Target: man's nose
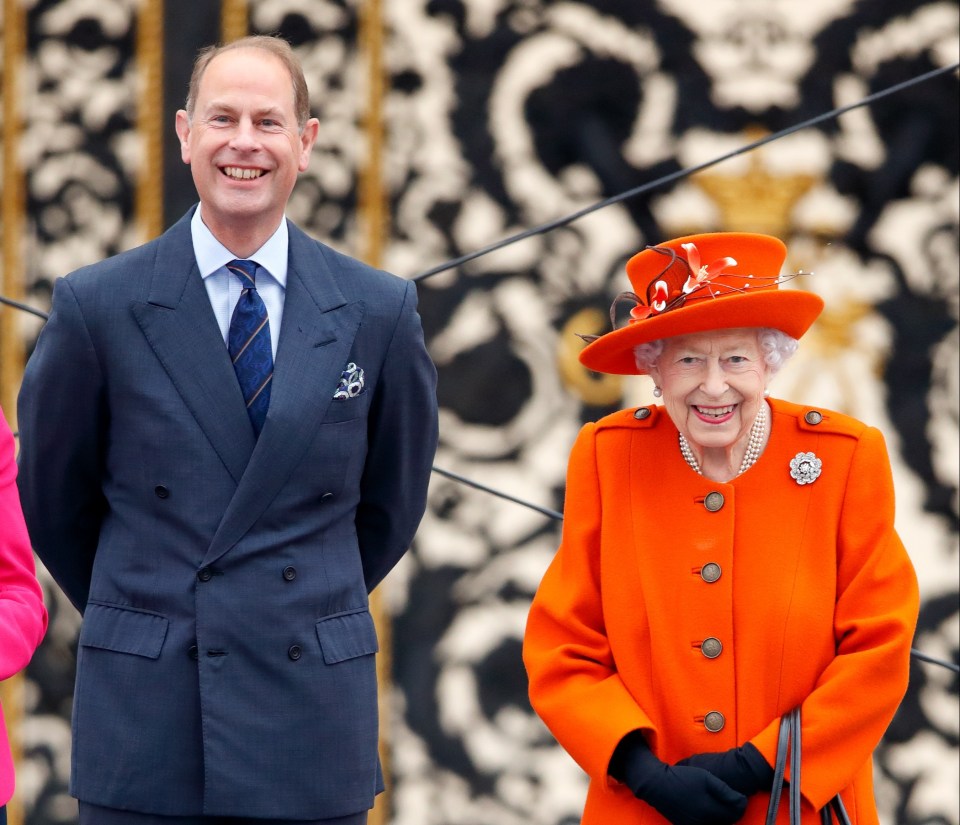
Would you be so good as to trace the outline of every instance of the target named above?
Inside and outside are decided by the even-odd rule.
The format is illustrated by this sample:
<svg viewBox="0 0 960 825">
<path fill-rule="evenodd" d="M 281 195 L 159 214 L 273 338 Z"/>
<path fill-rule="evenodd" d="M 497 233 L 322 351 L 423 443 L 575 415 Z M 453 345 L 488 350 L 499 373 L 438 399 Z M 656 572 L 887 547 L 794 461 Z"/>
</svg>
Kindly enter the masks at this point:
<svg viewBox="0 0 960 825">
<path fill-rule="evenodd" d="M 239 150 L 248 151 L 253 150 L 259 147 L 259 140 L 253 122 L 246 118 L 241 118 L 238 122 L 231 139 L 231 146 Z"/>
</svg>

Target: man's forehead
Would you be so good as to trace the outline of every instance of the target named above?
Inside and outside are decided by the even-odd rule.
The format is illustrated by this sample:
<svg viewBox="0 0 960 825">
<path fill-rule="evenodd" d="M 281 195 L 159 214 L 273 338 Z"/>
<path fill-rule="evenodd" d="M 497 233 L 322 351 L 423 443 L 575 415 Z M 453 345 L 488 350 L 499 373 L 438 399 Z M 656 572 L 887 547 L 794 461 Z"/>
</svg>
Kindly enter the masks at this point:
<svg viewBox="0 0 960 825">
<path fill-rule="evenodd" d="M 234 49 L 218 55 L 207 65 L 200 79 L 197 94 L 197 103 L 204 109 L 212 107 L 235 108 L 249 108 L 255 105 L 258 94 L 264 99 L 259 111 L 281 111 L 287 102 L 278 98 L 280 88 L 288 95 L 290 106 L 294 106 L 294 92 L 292 78 L 287 67 L 279 57 L 261 49 Z M 237 62 L 249 69 L 247 60 L 250 56 L 268 61 L 280 71 L 274 77 L 264 73 L 263 66 L 256 67 L 244 76 L 238 76 Z"/>
</svg>

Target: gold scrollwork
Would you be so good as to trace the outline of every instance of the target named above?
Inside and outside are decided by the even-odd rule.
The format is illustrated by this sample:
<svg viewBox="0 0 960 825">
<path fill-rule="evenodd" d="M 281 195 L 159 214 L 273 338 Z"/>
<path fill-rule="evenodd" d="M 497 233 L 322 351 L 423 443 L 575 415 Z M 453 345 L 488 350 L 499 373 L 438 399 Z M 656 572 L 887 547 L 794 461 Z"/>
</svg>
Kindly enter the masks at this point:
<svg viewBox="0 0 960 825">
<path fill-rule="evenodd" d="M 593 307 L 580 310 L 568 319 L 564 324 L 560 334 L 557 349 L 558 368 L 564 385 L 577 394 L 586 404 L 599 407 L 610 406 L 618 403 L 622 396 L 622 376 L 597 373 L 586 368 L 578 361 L 578 355 L 584 344 L 575 333 L 590 334 L 599 334 L 607 331 L 609 320 L 605 312 Z"/>
</svg>

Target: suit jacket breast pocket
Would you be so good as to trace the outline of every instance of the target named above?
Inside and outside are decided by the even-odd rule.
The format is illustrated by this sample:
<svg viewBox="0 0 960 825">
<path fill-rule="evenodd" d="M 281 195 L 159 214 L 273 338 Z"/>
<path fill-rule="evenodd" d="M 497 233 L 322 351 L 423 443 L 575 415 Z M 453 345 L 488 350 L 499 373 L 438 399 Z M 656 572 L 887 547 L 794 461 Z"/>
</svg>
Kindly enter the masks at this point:
<svg viewBox="0 0 960 825">
<path fill-rule="evenodd" d="M 154 659 L 159 658 L 169 624 L 168 619 L 161 615 L 129 608 L 97 603 L 89 603 L 84 612 L 79 643 L 84 647 L 96 648 Z"/>
<path fill-rule="evenodd" d="M 368 394 L 365 392 L 358 396 L 350 398 L 339 399 L 335 398 L 330 401 L 321 423 L 336 423 L 365 418 L 368 412 L 369 400 Z"/>
</svg>

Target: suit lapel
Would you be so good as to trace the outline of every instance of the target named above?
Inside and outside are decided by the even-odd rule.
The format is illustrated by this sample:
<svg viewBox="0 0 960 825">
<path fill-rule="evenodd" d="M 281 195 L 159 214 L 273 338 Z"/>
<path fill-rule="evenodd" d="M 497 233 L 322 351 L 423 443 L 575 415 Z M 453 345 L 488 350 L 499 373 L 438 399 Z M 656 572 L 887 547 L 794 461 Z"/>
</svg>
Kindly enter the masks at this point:
<svg viewBox="0 0 960 825">
<path fill-rule="evenodd" d="M 312 441 L 332 399 L 342 371 L 347 363 L 363 312 L 362 303 L 347 303 L 330 273 L 330 263 L 324 258 L 318 245 L 290 224 L 290 257 L 283 317 L 268 414 L 243 478 L 208 551 L 205 563 L 211 564 L 233 546 L 251 527 L 278 493 Z"/>
<path fill-rule="evenodd" d="M 133 312 L 144 334 L 180 395 L 234 480 L 240 482 L 255 444 L 254 436 L 235 375 L 195 259 L 190 228 L 191 211 L 160 238 L 158 253 L 155 260 L 147 303 L 134 303 Z"/>
</svg>

